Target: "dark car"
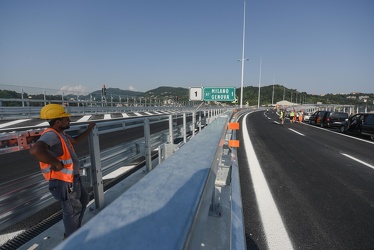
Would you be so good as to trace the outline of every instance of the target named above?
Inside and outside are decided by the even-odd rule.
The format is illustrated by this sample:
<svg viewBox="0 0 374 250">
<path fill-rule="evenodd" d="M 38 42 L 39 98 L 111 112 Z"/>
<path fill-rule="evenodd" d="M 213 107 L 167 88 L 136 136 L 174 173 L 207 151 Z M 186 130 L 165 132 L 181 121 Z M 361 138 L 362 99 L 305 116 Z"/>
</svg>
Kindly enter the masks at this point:
<svg viewBox="0 0 374 250">
<path fill-rule="evenodd" d="M 313 113 L 309 118 L 309 124 L 314 125 L 321 125 L 321 122 L 323 122 L 323 120 L 327 111 L 317 111 Z"/>
<path fill-rule="evenodd" d="M 344 112 L 333 112 L 327 111 L 324 115 L 323 119 L 321 119 L 321 124 L 320 122 L 321 127 L 338 128 L 340 132 L 345 132 L 348 124 L 348 120 L 349 116 L 348 113 Z"/>
<path fill-rule="evenodd" d="M 347 128 L 349 115 L 347 115 L 349 114 L 344 112 L 324 111 L 317 111 L 311 115 L 309 119 L 309 124 L 318 125 L 322 127 L 334 128 L 338 128 L 341 132 L 345 132 Z"/>
<path fill-rule="evenodd" d="M 348 121 L 347 132 L 356 133 L 357 133 L 370 136 L 371 140 L 374 140 L 374 113 L 359 113 L 349 117 Z"/>
</svg>

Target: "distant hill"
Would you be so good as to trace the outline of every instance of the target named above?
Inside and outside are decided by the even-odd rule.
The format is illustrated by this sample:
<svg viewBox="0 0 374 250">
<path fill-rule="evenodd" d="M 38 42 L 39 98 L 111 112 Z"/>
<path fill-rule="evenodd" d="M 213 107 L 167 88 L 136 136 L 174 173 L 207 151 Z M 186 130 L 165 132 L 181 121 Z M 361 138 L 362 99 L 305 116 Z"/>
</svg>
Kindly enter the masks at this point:
<svg viewBox="0 0 374 250">
<path fill-rule="evenodd" d="M 274 85 L 274 92 L 273 89 L 273 85 L 261 87 L 260 94 L 260 105 L 266 105 L 278 102 L 278 101 L 285 100 L 295 103 L 310 104 L 315 104 L 318 102 L 325 104 L 332 104 L 355 105 L 367 105 L 371 111 L 373 107 L 374 95 L 373 93 L 361 93 L 339 94 L 332 94 L 316 95 L 308 94 L 305 92 L 301 92 L 294 89 L 289 89 L 284 86 L 280 85 Z M 258 87 L 248 86 L 243 88 L 243 103 L 247 102 L 251 105 L 258 105 Z M 240 88 L 237 88 L 236 92 L 239 97 L 240 95 Z"/>
<path fill-rule="evenodd" d="M 117 88 L 107 88 L 106 90 L 107 96 L 114 95 L 127 96 L 131 97 L 138 96 L 144 94 L 143 92 L 134 91 L 128 90 L 124 90 Z M 102 92 L 102 90 L 98 90 L 91 93 L 92 96 L 101 96 Z"/>
<path fill-rule="evenodd" d="M 168 96 L 177 96 L 183 98 L 188 98 L 189 93 L 189 89 L 180 87 L 174 87 L 162 86 L 155 89 L 150 90 L 144 93 L 144 95 L 149 96 L 163 96 L 161 97 Z"/>
<path fill-rule="evenodd" d="M 374 93 L 362 93 L 338 94 L 334 94 L 314 95 L 287 88 L 284 85 L 276 85 L 262 86 L 260 93 L 260 105 L 269 105 L 278 101 L 285 100 L 296 103 L 309 104 L 323 103 L 324 104 L 335 104 L 354 105 L 357 107 L 366 107 L 369 111 L 374 110 Z M 177 102 L 182 104 L 188 105 L 189 101 L 189 88 L 162 86 L 145 92 L 125 90 L 117 88 L 107 88 L 106 99 L 113 98 L 113 102 L 118 102 L 120 98 L 128 98 L 139 97 L 154 101 L 173 103 Z M 0 90 L 0 98 L 7 99 L 23 99 L 44 100 L 44 94 L 33 95 L 23 94 L 10 90 Z M 258 101 L 258 87 L 250 86 L 243 87 L 243 104 L 253 105 L 257 105 Z M 101 89 L 95 91 L 84 97 L 80 100 L 87 100 L 92 97 L 97 100 L 100 100 L 102 94 Z M 12 101 L 8 102 L 3 102 L 2 106 L 18 106 L 22 104 L 17 101 Z M 61 95 L 49 95 L 46 99 L 53 100 L 61 100 Z M 75 99 L 77 95 L 70 95 L 72 94 L 64 96 L 65 100 Z M 238 99 L 241 95 L 240 88 L 236 88 L 236 95 Z M 31 105 L 40 105 L 37 103 L 31 103 Z M 231 102 L 227 102 L 227 104 L 231 104 Z"/>
</svg>

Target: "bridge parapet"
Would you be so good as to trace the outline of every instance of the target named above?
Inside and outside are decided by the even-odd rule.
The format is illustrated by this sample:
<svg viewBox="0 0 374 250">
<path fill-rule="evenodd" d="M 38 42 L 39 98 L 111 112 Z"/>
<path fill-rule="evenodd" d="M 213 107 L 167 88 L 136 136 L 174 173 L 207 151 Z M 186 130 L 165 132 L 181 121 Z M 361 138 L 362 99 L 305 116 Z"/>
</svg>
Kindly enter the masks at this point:
<svg viewBox="0 0 374 250">
<path fill-rule="evenodd" d="M 215 185 L 217 173 L 227 140 L 226 138 L 227 124 L 231 116 L 229 113 L 225 113 L 212 122 L 201 132 L 145 176 L 136 184 L 105 208 L 78 231 L 59 245 L 56 249 L 102 249 L 106 248 L 147 249 L 201 249 L 206 239 L 206 233 L 210 230 L 208 221 L 209 213 L 215 206 Z M 237 199 L 240 195 L 240 190 L 235 189 L 235 206 L 240 208 L 224 214 L 230 222 L 225 229 L 226 245 L 230 247 L 232 240 L 231 232 L 244 235 L 241 222 L 235 219 L 232 227 L 231 213 L 240 213 L 232 217 L 241 219 L 241 199 Z M 243 235 L 235 235 L 233 249 L 238 249 L 245 245 Z M 233 164 L 235 168 L 235 181 L 238 181 L 237 174 L 237 164 Z"/>
</svg>

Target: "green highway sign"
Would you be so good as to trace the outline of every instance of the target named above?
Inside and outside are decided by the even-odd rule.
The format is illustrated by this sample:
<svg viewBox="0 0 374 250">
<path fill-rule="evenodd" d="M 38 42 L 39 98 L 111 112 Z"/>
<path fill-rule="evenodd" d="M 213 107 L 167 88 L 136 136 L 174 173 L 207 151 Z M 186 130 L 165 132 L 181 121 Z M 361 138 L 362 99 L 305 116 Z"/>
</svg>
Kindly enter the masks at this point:
<svg viewBox="0 0 374 250">
<path fill-rule="evenodd" d="M 203 90 L 203 100 L 206 101 L 234 101 L 236 96 L 236 88 L 234 87 L 204 87 Z"/>
</svg>

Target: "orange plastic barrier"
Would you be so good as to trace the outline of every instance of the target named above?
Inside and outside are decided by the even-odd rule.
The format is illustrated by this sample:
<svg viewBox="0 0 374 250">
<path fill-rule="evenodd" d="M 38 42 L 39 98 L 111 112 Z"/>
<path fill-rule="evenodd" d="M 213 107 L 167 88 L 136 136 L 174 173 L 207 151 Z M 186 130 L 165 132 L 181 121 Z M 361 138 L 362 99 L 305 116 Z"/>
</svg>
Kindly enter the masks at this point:
<svg viewBox="0 0 374 250">
<path fill-rule="evenodd" d="M 231 130 L 239 130 L 239 123 L 237 122 L 231 122 L 233 123 L 228 123 L 228 129 Z"/>
<path fill-rule="evenodd" d="M 240 143 L 239 140 L 229 140 L 228 146 L 230 147 L 234 147 L 238 148 Z"/>
</svg>

